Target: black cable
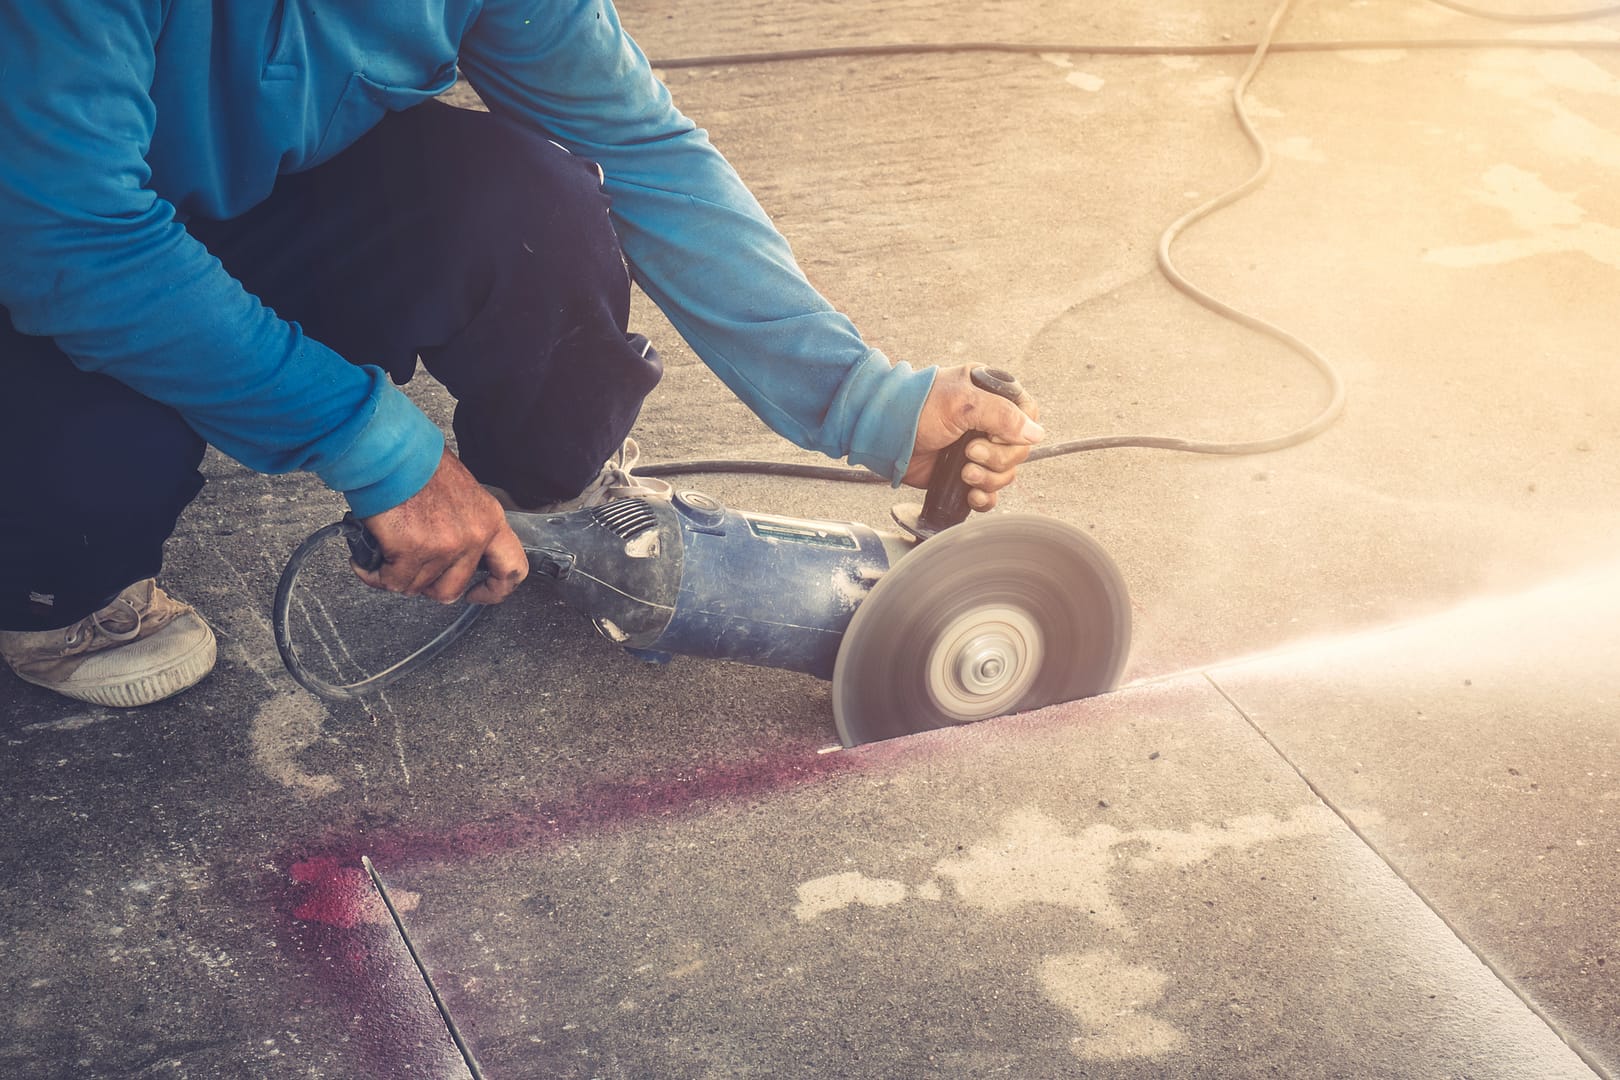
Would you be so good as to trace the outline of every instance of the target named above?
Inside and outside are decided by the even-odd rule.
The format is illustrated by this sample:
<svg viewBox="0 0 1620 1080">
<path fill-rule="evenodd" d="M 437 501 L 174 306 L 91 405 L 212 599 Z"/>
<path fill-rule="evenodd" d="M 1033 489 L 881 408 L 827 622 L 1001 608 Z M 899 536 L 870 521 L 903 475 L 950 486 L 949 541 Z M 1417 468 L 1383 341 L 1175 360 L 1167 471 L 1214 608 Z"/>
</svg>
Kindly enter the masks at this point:
<svg viewBox="0 0 1620 1080">
<path fill-rule="evenodd" d="M 968 41 L 960 42 L 910 42 L 676 57 L 651 61 L 653 68 L 663 70 L 736 66 L 825 59 L 850 59 L 959 53 L 985 53 L 1009 55 L 1067 54 L 1139 57 L 1164 56 L 1217 56 L 1253 54 L 1259 43 L 1175 44 L 1122 45 L 1091 42 L 1075 43 L 1029 43 L 1005 41 Z M 1271 42 L 1268 53 L 1322 53 L 1402 49 L 1421 51 L 1495 49 L 1576 49 L 1600 51 L 1620 50 L 1619 40 L 1483 38 L 1372 39 Z M 1590 14 L 1577 13 L 1545 18 L 1530 16 L 1512 18 L 1447 4 L 1457 10 L 1483 18 L 1530 22 L 1564 22 L 1620 14 L 1620 8 L 1596 9 Z"/>
<path fill-rule="evenodd" d="M 347 683 L 330 683 L 318 677 L 301 662 L 292 638 L 292 610 L 295 586 L 302 567 L 329 538 L 349 535 L 351 517 L 323 527 L 303 541 L 290 557 L 282 572 L 273 598 L 271 618 L 274 641 L 286 669 L 301 686 L 320 697 L 333 701 L 360 701 L 368 693 L 377 692 L 425 664 L 463 636 L 486 610 L 486 605 L 467 604 L 454 621 L 427 643 L 383 670 Z"/>
<path fill-rule="evenodd" d="M 1254 440 L 1215 442 L 1160 436 L 1129 437 L 1128 445 L 1215 455 L 1242 455 L 1263 453 L 1298 445 L 1318 435 L 1335 421 L 1343 410 L 1346 396 L 1343 382 L 1333 365 L 1311 345 L 1282 328 L 1216 298 L 1186 278 L 1174 263 L 1170 251 L 1175 240 L 1188 228 L 1217 211 L 1232 204 L 1263 185 L 1271 170 L 1271 157 L 1266 143 L 1260 138 L 1247 113 L 1243 97 L 1263 63 L 1275 32 L 1294 1 L 1285 0 L 1275 9 L 1254 55 L 1233 88 L 1232 106 L 1241 129 L 1259 158 L 1252 174 L 1239 185 L 1184 214 L 1162 232 L 1157 251 L 1157 265 L 1171 285 L 1207 309 L 1284 344 L 1311 363 L 1328 385 L 1329 401 L 1310 422 L 1286 434 Z M 1049 448 L 1050 455 L 1077 452 L 1074 445 L 1092 440 L 1075 440 Z"/>
<path fill-rule="evenodd" d="M 1319 434 L 1337 419 L 1346 404 L 1343 382 L 1330 362 L 1309 344 L 1284 329 L 1226 303 L 1192 283 L 1176 268 L 1169 250 L 1179 234 L 1208 215 L 1237 201 L 1263 184 L 1271 169 L 1270 152 L 1251 124 L 1243 98 L 1265 58 L 1276 31 L 1295 0 L 1282 0 L 1274 11 L 1245 71 L 1233 86 L 1232 103 L 1239 125 L 1259 157 L 1255 171 L 1244 182 L 1181 216 L 1163 231 L 1158 248 L 1158 266 L 1172 286 L 1207 309 L 1285 344 L 1309 361 L 1328 385 L 1329 401 L 1307 424 L 1286 433 L 1262 439 L 1222 442 L 1153 435 L 1119 435 L 1070 440 L 1038 449 L 1029 456 L 1031 461 L 1104 448 L 1135 447 L 1232 456 L 1267 452 L 1297 445 Z M 860 469 L 748 461 L 668 462 L 639 470 L 645 475 L 662 476 L 706 472 L 734 472 L 867 483 L 884 479 Z"/>
<path fill-rule="evenodd" d="M 847 467 L 744 459 L 713 459 L 703 460 L 679 461 L 637 466 L 634 471 L 637 476 L 656 477 L 701 474 L 745 474 L 858 483 L 888 483 L 885 478 L 867 470 Z"/>
<path fill-rule="evenodd" d="M 1268 54 L 1275 52 L 1329 52 L 1380 49 L 1566 48 L 1620 50 L 1620 41 L 1556 41 L 1508 39 L 1387 39 L 1352 41 L 1274 42 L 1274 36 L 1294 0 L 1281 0 L 1259 41 L 1251 44 L 1135 45 L 996 42 L 920 43 L 836 47 L 672 58 L 652 63 L 655 68 L 670 69 L 836 58 L 855 58 L 973 52 L 1025 55 L 1052 53 L 1137 56 L 1251 54 L 1250 62 L 1234 87 L 1232 101 L 1238 124 L 1259 158 L 1255 171 L 1242 183 L 1180 217 L 1161 234 L 1156 263 L 1172 286 L 1211 311 L 1282 343 L 1309 361 L 1326 382 L 1330 400 L 1309 422 L 1287 433 L 1261 439 L 1220 442 L 1156 435 L 1111 435 L 1073 439 L 1035 448 L 1027 459 L 1032 462 L 1075 453 L 1121 448 L 1142 448 L 1227 456 L 1266 453 L 1298 445 L 1320 434 L 1341 415 L 1346 399 L 1343 381 L 1331 363 L 1311 345 L 1284 329 L 1222 301 L 1192 283 L 1176 267 L 1170 253 L 1174 241 L 1190 226 L 1249 194 L 1265 183 L 1272 165 L 1269 150 L 1252 125 L 1242 98 Z M 698 474 L 737 473 L 858 483 L 886 483 L 886 479 L 862 469 L 743 459 L 672 461 L 640 468 L 640 474 L 654 477 Z M 1476 9 L 1452 0 L 1430 0 L 1436 4 L 1475 17 L 1507 22 L 1538 23 L 1589 21 L 1620 13 L 1620 6 L 1545 15 L 1520 15 Z"/>
</svg>

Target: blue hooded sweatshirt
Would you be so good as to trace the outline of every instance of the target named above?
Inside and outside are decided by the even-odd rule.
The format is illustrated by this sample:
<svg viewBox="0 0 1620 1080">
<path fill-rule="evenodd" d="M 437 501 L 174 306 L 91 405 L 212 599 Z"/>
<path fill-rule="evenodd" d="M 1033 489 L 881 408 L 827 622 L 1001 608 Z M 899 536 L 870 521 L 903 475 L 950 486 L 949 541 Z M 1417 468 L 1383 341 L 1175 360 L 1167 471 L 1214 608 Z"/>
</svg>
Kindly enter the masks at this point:
<svg viewBox="0 0 1620 1080">
<path fill-rule="evenodd" d="M 605 0 L 0 0 L 0 301 L 21 333 L 52 337 L 78 367 L 106 374 L 175 409 L 211 444 L 262 473 L 312 470 L 364 517 L 395 506 L 422 488 L 437 466 L 444 436 L 375 366 L 354 366 L 268 309 L 231 277 L 181 223 L 189 216 L 229 219 L 265 199 L 280 174 L 307 169 L 341 152 L 383 117 L 447 90 L 460 70 L 491 109 L 602 165 L 622 245 L 638 281 L 699 355 L 764 421 L 796 444 L 859 463 L 897 482 L 909 462 L 917 421 L 934 373 L 887 361 L 807 283 L 784 240 L 703 132 L 678 111 Z"/>
</svg>

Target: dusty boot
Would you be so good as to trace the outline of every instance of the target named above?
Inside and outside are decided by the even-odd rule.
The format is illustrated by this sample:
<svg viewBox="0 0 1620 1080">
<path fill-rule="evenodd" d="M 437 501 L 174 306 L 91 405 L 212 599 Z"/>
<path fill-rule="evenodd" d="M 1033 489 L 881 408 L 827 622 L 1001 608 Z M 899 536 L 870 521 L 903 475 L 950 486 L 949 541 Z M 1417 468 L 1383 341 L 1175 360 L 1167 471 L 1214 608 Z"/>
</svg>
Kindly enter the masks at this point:
<svg viewBox="0 0 1620 1080">
<path fill-rule="evenodd" d="M 112 603 L 69 627 L 43 631 L 0 631 L 0 654 L 21 679 L 80 700 L 103 706 L 130 707 L 158 701 L 196 684 L 213 668 L 216 656 L 215 638 L 209 626 L 193 608 L 168 596 L 151 578 L 125 588 Z"/>
<path fill-rule="evenodd" d="M 508 492 L 493 485 L 484 485 L 505 509 L 533 513 L 559 513 L 598 506 L 618 498 L 630 497 L 663 498 L 670 496 L 673 487 L 665 480 L 637 476 L 632 473 L 639 461 L 639 447 L 634 438 L 626 438 L 620 449 L 605 463 L 597 476 L 574 498 L 532 507 L 518 506 Z"/>
</svg>

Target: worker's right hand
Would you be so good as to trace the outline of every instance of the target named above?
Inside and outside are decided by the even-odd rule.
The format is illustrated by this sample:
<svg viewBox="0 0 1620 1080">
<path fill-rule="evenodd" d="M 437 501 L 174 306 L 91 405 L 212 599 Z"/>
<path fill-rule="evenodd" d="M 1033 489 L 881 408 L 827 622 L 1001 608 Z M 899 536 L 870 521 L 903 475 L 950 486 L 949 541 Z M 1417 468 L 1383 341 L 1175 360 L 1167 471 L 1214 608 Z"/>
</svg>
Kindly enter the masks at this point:
<svg viewBox="0 0 1620 1080">
<path fill-rule="evenodd" d="M 383 553 L 384 563 L 376 572 L 353 568 L 367 585 L 412 596 L 424 595 L 443 603 L 453 603 L 465 594 L 467 602 L 487 604 L 502 602 L 529 573 L 528 558 L 498 502 L 481 487 L 453 453 L 446 449 L 432 478 L 417 494 L 394 508 L 362 519 Z M 489 576 L 469 591 L 468 585 L 481 564 Z"/>
<path fill-rule="evenodd" d="M 902 482 L 924 488 L 932 482 L 934 466 L 954 443 L 971 429 L 983 432 L 986 437 L 969 441 L 961 479 L 968 486 L 967 503 L 975 511 L 988 511 L 996 505 L 999 491 L 1014 481 L 1017 470 L 1046 432 L 1036 421 L 1040 410 L 1031 396 L 1021 406 L 973 384 L 971 364 L 939 370 L 919 417 L 913 455 Z"/>
</svg>

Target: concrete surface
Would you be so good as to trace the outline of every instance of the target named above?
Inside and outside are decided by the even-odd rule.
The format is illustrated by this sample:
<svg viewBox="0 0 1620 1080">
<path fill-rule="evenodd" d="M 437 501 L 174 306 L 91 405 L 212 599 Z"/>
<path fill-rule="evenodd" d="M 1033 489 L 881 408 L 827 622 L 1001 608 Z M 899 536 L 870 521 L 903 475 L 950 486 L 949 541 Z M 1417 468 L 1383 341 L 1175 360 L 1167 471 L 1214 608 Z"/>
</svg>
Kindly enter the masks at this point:
<svg viewBox="0 0 1620 1080">
<path fill-rule="evenodd" d="M 1572 1076 L 1620 1068 L 1615 961 L 1615 537 L 1620 534 L 1620 410 L 1611 326 L 1620 260 L 1620 61 L 1610 52 L 1492 50 L 1276 56 L 1256 84 L 1253 113 L 1279 160 L 1266 190 L 1199 227 L 1176 250 L 1189 275 L 1313 341 L 1340 365 L 1352 395 L 1345 420 L 1314 443 L 1268 458 L 1223 460 L 1119 450 L 1028 468 L 1014 503 L 1089 528 L 1120 562 L 1136 601 L 1132 686 L 1108 698 L 855 753 L 816 753 L 833 739 L 826 686 L 804 677 L 686 660 L 659 669 L 628 661 L 536 585 L 420 676 L 363 705 L 327 706 L 301 693 L 281 670 L 266 625 L 273 579 L 295 543 L 340 507 L 306 478 L 258 478 L 219 458 L 170 547 L 166 579 L 221 631 L 221 666 L 177 701 L 127 713 L 77 706 L 0 675 L 1 959 L 13 1001 L 0 1072 L 28 1076 L 453 1076 L 459 1060 L 357 866 L 372 855 L 490 1076 Z M 709 129 L 784 228 L 811 277 L 889 354 L 922 362 L 990 359 L 1018 369 L 1057 438 L 1135 430 L 1231 438 L 1286 429 L 1310 415 L 1321 390 L 1297 358 L 1193 307 L 1152 273 L 1162 225 L 1248 169 L 1224 96 L 1242 59 L 1055 54 L 839 60 L 667 71 L 676 100 Z M 1243 41 L 1270 9 L 1226 0 L 1091 11 L 1079 5 L 922 3 L 682 5 L 626 1 L 624 19 L 653 57 L 900 40 Z M 642 304 L 637 319 L 670 363 L 637 431 L 650 457 L 797 456 L 739 407 Z M 1300 9 L 1284 31 L 1292 39 L 1555 34 L 1478 23 L 1430 4 L 1375 1 Z M 885 522 L 889 491 L 715 477 L 700 486 L 743 507 Z M 419 384 L 418 399 L 444 420 L 443 394 Z"/>
</svg>

